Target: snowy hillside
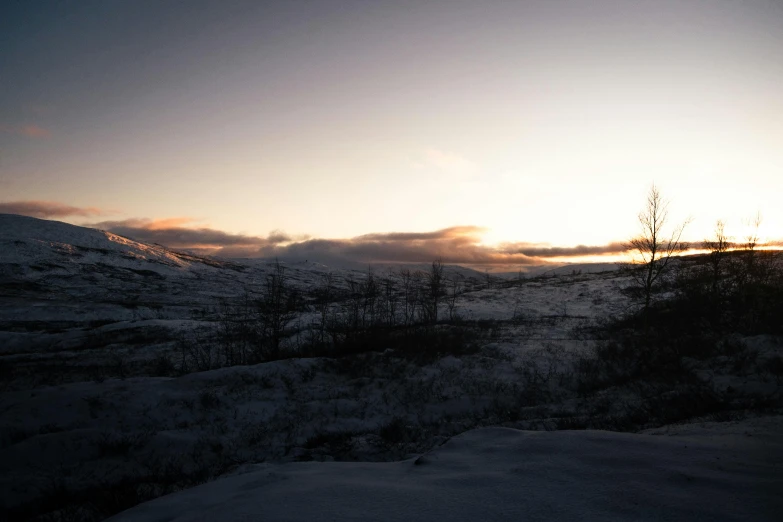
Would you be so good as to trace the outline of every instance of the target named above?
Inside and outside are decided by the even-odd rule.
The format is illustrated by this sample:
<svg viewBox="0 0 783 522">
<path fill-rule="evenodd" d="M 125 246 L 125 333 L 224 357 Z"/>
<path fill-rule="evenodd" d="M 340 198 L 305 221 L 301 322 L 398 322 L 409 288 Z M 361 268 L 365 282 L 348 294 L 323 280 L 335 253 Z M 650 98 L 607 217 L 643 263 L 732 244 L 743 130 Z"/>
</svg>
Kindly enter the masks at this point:
<svg viewBox="0 0 783 522">
<path fill-rule="evenodd" d="M 223 301 L 258 296 L 272 268 L 267 260 L 228 261 L 200 257 L 130 240 L 107 232 L 62 223 L 2 213 L 0 217 L 0 352 L 12 366 L 12 377 L 31 375 L 40 382 L 54 383 L 91 377 L 87 366 L 114 366 L 119 356 L 126 362 L 123 375 L 139 374 L 141 362 L 175 350 L 174 342 L 201 324 L 213 324 L 214 317 L 208 317 Z M 597 314 L 621 311 L 623 305 L 614 298 L 616 280 L 600 275 L 582 278 L 577 286 L 552 285 L 545 281 L 529 280 L 523 301 L 516 290 L 486 289 L 486 274 L 455 266 L 448 272 L 459 275 L 465 289 L 469 283 L 476 291 L 464 294 L 455 310 L 463 319 L 490 320 L 565 314 L 572 325 Z M 367 268 L 353 270 L 303 262 L 286 265 L 286 279 L 303 293 L 317 289 L 326 273 L 333 275 L 336 287 L 346 289 L 349 280 L 360 281 L 367 276 Z M 42 351 L 51 355 L 51 369 L 42 380 L 40 372 L 27 371 L 28 361 L 41 364 Z M 390 273 L 391 266 L 373 268 L 378 276 Z M 72 366 L 66 373 L 56 370 L 66 360 Z M 302 321 L 312 322 L 312 314 L 302 314 Z"/>
<path fill-rule="evenodd" d="M 431 265 L 337 268 L 318 264 L 201 258 L 91 229 L 19 216 L 0 215 L 0 520 L 103 520 L 142 503 L 116 520 L 366 519 L 497 519 L 676 520 L 770 520 L 781 504 L 770 492 L 780 489 L 783 394 L 783 338 L 768 332 L 689 333 L 670 349 L 629 333 L 623 322 L 633 308 L 626 276 L 604 266 L 553 270 L 539 276 L 494 276 L 461 267 L 443 267 L 441 292 L 433 295 Z"/>
<path fill-rule="evenodd" d="M 130 311 L 139 307 L 158 308 L 177 301 L 172 297 L 187 291 L 189 300 L 198 300 L 199 296 L 235 279 L 234 272 L 244 270 L 241 266 L 171 251 L 161 246 L 144 244 L 103 231 L 21 216 L 0 214 L 0 289 L 4 297 L 1 320 L 72 322 L 107 320 L 134 316 Z M 207 287 L 197 288 L 196 281 L 208 280 Z"/>
<path fill-rule="evenodd" d="M 0 214 L 0 263 L 23 266 L 28 265 L 37 266 L 41 263 L 49 263 L 57 259 L 64 263 L 93 264 L 107 261 L 118 266 L 138 267 L 132 261 L 143 262 L 171 267 L 185 268 L 192 264 L 193 259 L 187 260 L 185 256 L 174 253 L 160 246 L 142 244 L 109 232 L 70 225 L 65 223 L 9 214 Z"/>
</svg>

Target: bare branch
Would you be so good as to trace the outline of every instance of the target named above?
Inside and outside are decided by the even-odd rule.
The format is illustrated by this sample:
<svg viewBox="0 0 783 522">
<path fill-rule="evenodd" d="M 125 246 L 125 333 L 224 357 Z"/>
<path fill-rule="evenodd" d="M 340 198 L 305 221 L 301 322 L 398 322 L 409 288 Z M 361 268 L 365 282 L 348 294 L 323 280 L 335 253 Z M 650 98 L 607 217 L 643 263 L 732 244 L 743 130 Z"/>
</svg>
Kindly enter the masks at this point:
<svg viewBox="0 0 783 522">
<path fill-rule="evenodd" d="M 644 309 L 646 313 L 650 305 L 654 288 L 666 271 L 672 257 L 686 249 L 688 245 L 682 241 L 682 235 L 690 220 L 686 221 L 674 229 L 670 234 L 666 234 L 664 230 L 668 223 L 669 214 L 668 210 L 669 204 L 662 196 L 658 188 L 653 184 L 648 192 L 645 206 L 638 216 L 641 230 L 640 234 L 629 241 L 626 249 L 634 252 L 635 256 L 631 271 L 636 286 L 640 289 L 644 299 Z"/>
</svg>

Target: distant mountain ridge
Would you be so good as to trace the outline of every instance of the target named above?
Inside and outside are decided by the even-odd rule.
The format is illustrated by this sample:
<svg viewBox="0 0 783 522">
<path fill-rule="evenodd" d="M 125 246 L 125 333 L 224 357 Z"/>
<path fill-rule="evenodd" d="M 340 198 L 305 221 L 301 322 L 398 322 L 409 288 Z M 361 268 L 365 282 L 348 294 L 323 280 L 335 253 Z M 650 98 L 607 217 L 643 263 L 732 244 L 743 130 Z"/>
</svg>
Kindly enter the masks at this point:
<svg viewBox="0 0 783 522">
<path fill-rule="evenodd" d="M 83 264 L 102 263 L 135 268 L 140 264 L 153 266 L 158 269 L 162 266 L 177 270 L 188 269 L 196 263 L 213 267 L 241 269 L 241 265 L 216 260 L 187 253 L 177 252 L 160 245 L 140 242 L 106 231 L 73 225 L 61 222 L 11 214 L 0 214 L 0 265 L 14 264 L 33 265 L 50 262 Z"/>
<path fill-rule="evenodd" d="M 10 265 L 16 266 L 12 271 L 19 275 L 19 270 L 26 267 L 38 272 L 59 268 L 93 265 L 104 265 L 133 270 L 150 270 L 163 273 L 181 273 L 204 267 L 242 271 L 267 264 L 270 260 L 263 258 L 229 260 L 173 250 L 163 245 L 142 242 L 107 231 L 74 225 L 58 221 L 42 219 L 12 214 L 0 214 L 0 277 L 8 274 Z M 292 267 L 320 272 L 333 270 L 366 271 L 370 265 L 375 273 L 382 273 L 402 265 L 383 263 L 368 263 L 337 258 L 328 260 L 326 265 L 317 261 L 310 262 L 281 258 L 282 262 Z M 542 275 L 565 275 L 573 272 L 590 273 L 614 270 L 617 266 L 613 263 L 582 263 L 578 264 L 549 264 L 524 267 L 523 274 L 527 277 Z M 476 266 L 453 266 L 449 268 L 467 277 L 483 277 L 484 269 Z M 515 278 L 519 275 L 518 271 L 488 270 L 494 277 Z M 412 269 L 428 270 L 429 262 L 405 264 Z"/>
</svg>

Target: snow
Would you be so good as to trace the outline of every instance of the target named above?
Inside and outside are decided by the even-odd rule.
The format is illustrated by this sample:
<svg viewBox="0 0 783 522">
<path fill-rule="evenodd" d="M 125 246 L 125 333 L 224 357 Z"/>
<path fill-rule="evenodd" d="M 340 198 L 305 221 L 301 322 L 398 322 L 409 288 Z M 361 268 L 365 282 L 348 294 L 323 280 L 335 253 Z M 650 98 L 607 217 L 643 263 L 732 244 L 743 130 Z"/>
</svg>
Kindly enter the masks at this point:
<svg viewBox="0 0 783 522">
<path fill-rule="evenodd" d="M 424 361 L 407 359 L 389 351 L 339 359 L 299 358 L 182 374 L 154 369 L 155 360 L 177 364 L 192 332 L 216 327 L 212 310 L 222 301 L 257 295 L 271 269 L 267 261 L 208 259 L 69 224 L 0 214 L 0 512 L 42 504 L 66 491 L 91 498 L 81 508 L 97 505 L 92 495 L 114 496 L 118 483 L 161 488 L 151 497 L 205 481 L 215 481 L 150 502 L 118 516 L 116 520 L 358 520 L 505 519 L 526 520 L 766 520 L 782 505 L 770 492 L 780 491 L 781 410 L 773 407 L 765 418 L 740 412 L 738 421 L 716 423 L 710 418 L 689 419 L 685 424 L 623 424 L 642 433 L 543 431 L 578 426 L 610 429 L 645 406 L 640 394 L 671 393 L 671 389 L 613 387 L 587 397 L 574 383 L 574 363 L 591 356 L 596 342 L 582 328 L 628 310 L 624 276 L 606 266 L 554 269 L 539 277 L 495 276 L 488 286 L 485 274 L 462 267 L 446 267 L 447 276 L 459 273 L 469 290 L 459 296 L 456 312 L 463 319 L 482 323 L 481 345 L 474 352 L 442 354 Z M 689 362 L 714 393 L 777 404 L 783 385 L 780 375 L 763 369 L 779 359 L 783 346 L 779 338 L 759 336 L 738 339 L 757 350 L 757 360 Z M 346 278 L 362 281 L 368 270 L 301 262 L 284 265 L 289 282 L 306 293 L 321 284 L 325 273 L 333 274 L 336 286 L 346 287 Z M 93 509 L 75 519 L 96 520 L 117 512 Z M 309 326 L 317 314 L 305 309 L 295 321 Z M 372 267 L 376 276 L 386 276 L 388 267 Z"/>
<path fill-rule="evenodd" d="M 153 262 L 173 267 L 185 267 L 191 264 L 164 247 L 144 244 L 104 231 L 22 216 L 6 214 L 0 214 L 0 263 L 31 263 L 50 258 L 52 253 L 62 254 L 79 263 L 86 263 L 110 254 L 122 254 L 127 262 L 135 260 Z"/>
<path fill-rule="evenodd" d="M 668 436 L 586 431 L 534 432 L 502 428 L 489 428 L 469 431 L 417 458 L 395 463 L 334 463 L 320 462 L 259 465 L 253 470 L 143 504 L 113 518 L 113 522 L 173 522 L 263 520 L 288 521 L 363 520 L 412 522 L 438 520 L 464 521 L 487 520 L 543 521 L 560 520 L 604 521 L 776 521 L 783 506 L 783 476 L 780 472 L 783 461 L 782 422 L 778 420 L 751 424 L 723 431 L 714 428 L 708 433 Z"/>
</svg>

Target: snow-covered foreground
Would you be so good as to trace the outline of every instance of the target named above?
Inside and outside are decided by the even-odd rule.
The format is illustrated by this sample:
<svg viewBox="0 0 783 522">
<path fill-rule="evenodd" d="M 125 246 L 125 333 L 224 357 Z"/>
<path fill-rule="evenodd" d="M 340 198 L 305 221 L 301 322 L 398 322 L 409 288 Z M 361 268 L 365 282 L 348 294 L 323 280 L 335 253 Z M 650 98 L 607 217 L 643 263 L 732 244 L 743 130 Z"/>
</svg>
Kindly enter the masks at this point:
<svg viewBox="0 0 783 522">
<path fill-rule="evenodd" d="M 677 434 L 626 434 L 597 431 L 530 432 L 503 428 L 476 429 L 457 436 L 420 457 L 393 463 L 299 463 L 258 465 L 240 474 L 143 504 L 111 519 L 116 522 L 177 522 L 258 520 L 277 521 L 464 521 L 487 520 L 541 521 L 564 520 L 603 521 L 778 521 L 783 508 L 783 420 L 766 418 L 752 422 L 677 426 Z"/>
<path fill-rule="evenodd" d="M 484 274 L 460 267 L 446 267 L 446 275 L 460 281 L 461 290 L 451 305 L 440 303 L 441 324 L 403 330 L 392 345 L 339 354 L 311 350 L 319 329 L 319 292 L 330 273 L 338 296 L 330 313 L 344 312 L 350 285 L 367 280 L 369 272 L 304 263 L 284 265 L 287 282 L 304 296 L 288 325 L 281 359 L 246 365 L 226 362 L 225 305 L 259 298 L 275 267 L 263 261 L 204 259 L 73 225 L 0 214 L 0 520 L 100 520 L 154 498 L 174 493 L 121 516 L 139 520 L 242 520 L 495 519 L 766 520 L 778 505 L 771 492 L 780 491 L 783 387 L 783 340 L 769 335 L 723 338 L 720 355 L 704 359 L 684 358 L 677 376 L 653 381 L 606 373 L 597 363 L 601 342 L 589 327 L 627 311 L 626 279 L 615 271 L 558 270 L 546 276 L 488 280 Z M 375 267 L 375 273 L 402 288 L 401 272 Z M 214 358 L 200 367 L 190 359 L 195 352 Z M 555 431 L 572 429 L 612 430 L 638 433 Z M 659 437 L 645 432 L 660 427 Z"/>
</svg>

